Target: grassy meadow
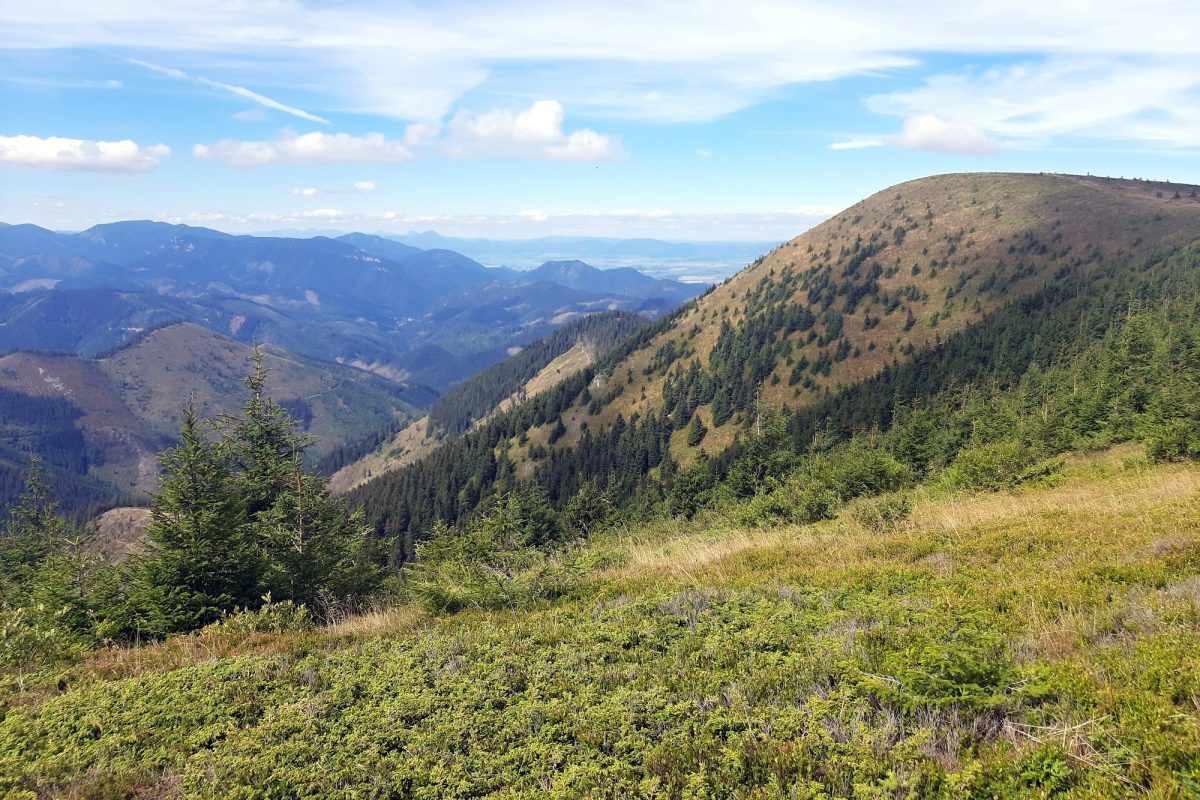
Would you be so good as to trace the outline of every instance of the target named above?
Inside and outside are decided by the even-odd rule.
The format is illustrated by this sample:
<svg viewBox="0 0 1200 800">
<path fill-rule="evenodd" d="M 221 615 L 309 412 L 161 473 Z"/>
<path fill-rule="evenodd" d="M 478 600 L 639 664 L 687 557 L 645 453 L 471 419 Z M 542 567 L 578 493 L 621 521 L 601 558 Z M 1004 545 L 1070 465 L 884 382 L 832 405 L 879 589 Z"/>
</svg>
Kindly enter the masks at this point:
<svg viewBox="0 0 1200 800">
<path fill-rule="evenodd" d="M 855 501 L 831 521 L 806 526 L 746 527 L 728 512 L 605 532 L 580 545 L 569 561 L 583 571 L 562 597 L 515 609 L 432 614 L 413 604 L 383 608 L 316 629 L 301 616 L 273 607 L 158 644 L 97 651 L 50 671 L 5 675 L 0 714 L 0 792 L 8 797 L 345 797 L 349 798 L 536 797 L 818 798 L 823 797 L 1195 797 L 1200 784 L 1200 464 L 1150 465 L 1135 447 L 1068 457 L 1059 472 L 1012 491 L 972 495 L 921 487 L 907 494 L 908 515 L 893 520 L 878 512 L 887 497 Z"/>
</svg>

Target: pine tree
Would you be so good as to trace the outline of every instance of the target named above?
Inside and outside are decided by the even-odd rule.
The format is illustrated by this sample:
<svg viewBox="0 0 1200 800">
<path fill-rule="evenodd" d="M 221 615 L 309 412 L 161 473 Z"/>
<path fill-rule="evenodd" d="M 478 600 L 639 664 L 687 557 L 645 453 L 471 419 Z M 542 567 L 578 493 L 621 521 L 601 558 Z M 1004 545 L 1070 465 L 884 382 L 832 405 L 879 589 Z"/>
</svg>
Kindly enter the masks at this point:
<svg viewBox="0 0 1200 800">
<path fill-rule="evenodd" d="M 274 599 L 321 605 L 345 595 L 366 593 L 378 581 L 379 569 L 367 552 L 374 549 L 366 538 L 368 529 L 359 515 L 351 514 L 343 501 L 331 497 L 324 479 L 305 470 L 304 457 L 313 439 L 299 433 L 296 422 L 265 393 L 267 372 L 262 351 L 256 347 L 251 357 L 252 371 L 245 381 L 249 396 L 240 416 L 223 416 L 217 423 L 232 468 L 234 492 L 240 504 L 249 544 L 254 548 L 259 564 L 258 596 L 270 594 Z"/>
<path fill-rule="evenodd" d="M 159 492 L 152 497 L 149 533 L 151 552 L 136 564 L 135 604 L 140 616 L 139 625 L 147 632 L 158 635 L 188 630 L 210 623 L 237 606 L 248 606 L 258 599 L 260 556 L 248 543 L 245 508 L 228 467 L 224 444 L 207 440 L 197 419 L 194 406 L 190 402 L 183 410 L 180 444 L 161 455 L 163 472 Z"/>
<path fill-rule="evenodd" d="M 705 437 L 708 431 L 699 414 L 695 414 L 688 429 L 687 438 L 687 443 L 689 447 L 694 447 L 700 444 Z"/>
</svg>

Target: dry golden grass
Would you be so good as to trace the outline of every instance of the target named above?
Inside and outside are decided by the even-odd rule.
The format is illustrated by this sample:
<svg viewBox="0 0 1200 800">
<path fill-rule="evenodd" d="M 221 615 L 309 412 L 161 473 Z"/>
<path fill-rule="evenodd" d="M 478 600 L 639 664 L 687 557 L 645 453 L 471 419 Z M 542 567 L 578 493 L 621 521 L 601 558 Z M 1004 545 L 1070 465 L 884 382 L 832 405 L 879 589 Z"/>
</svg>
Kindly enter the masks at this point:
<svg viewBox="0 0 1200 800">
<path fill-rule="evenodd" d="M 615 578 L 654 579 L 671 578 L 707 582 L 723 578 L 745 577 L 746 558 L 770 553 L 782 572 L 827 573 L 929 550 L 919 557 L 934 567 L 974 563 L 993 557 L 997 544 L 1007 535 L 1061 549 L 1062 566 L 1107 560 L 1114 549 L 1135 559 L 1175 542 L 1195 540 L 1200 530 L 1200 468 L 1189 464 L 1073 478 L 1062 485 L 1020 492 L 941 497 L 920 493 L 910 519 L 894 532 L 870 531 L 844 514 L 835 521 L 813 525 L 750 529 L 727 526 L 692 532 L 673 538 L 654 528 L 619 542 L 624 561 L 605 574 Z"/>
</svg>

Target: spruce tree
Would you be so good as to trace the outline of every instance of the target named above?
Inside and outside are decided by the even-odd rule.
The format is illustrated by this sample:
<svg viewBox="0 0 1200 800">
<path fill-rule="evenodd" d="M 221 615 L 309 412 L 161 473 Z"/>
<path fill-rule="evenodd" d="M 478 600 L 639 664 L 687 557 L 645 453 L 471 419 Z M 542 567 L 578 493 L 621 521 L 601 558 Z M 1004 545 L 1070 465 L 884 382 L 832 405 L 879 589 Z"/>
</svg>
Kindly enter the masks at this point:
<svg viewBox="0 0 1200 800">
<path fill-rule="evenodd" d="M 159 492 L 151 497 L 151 522 L 147 530 L 152 550 L 136 564 L 135 605 L 140 615 L 139 626 L 146 632 L 159 635 L 192 629 L 209 623 L 238 606 L 248 606 L 258 599 L 261 559 L 248 542 L 244 505 L 228 467 L 224 444 L 207 440 L 191 402 L 183 410 L 180 444 L 161 455 L 163 472 Z"/>
<path fill-rule="evenodd" d="M 233 474 L 233 486 L 244 516 L 246 534 L 260 566 L 258 594 L 312 605 L 350 594 L 364 594 L 376 584 L 380 572 L 369 555 L 368 529 L 360 515 L 350 513 L 344 502 L 331 496 L 324 479 L 307 471 L 303 458 L 313 439 L 298 432 L 297 423 L 265 393 L 267 371 L 262 351 L 256 347 L 252 356 L 252 371 L 245 381 L 249 395 L 240 416 L 223 416 L 218 422 Z"/>
</svg>

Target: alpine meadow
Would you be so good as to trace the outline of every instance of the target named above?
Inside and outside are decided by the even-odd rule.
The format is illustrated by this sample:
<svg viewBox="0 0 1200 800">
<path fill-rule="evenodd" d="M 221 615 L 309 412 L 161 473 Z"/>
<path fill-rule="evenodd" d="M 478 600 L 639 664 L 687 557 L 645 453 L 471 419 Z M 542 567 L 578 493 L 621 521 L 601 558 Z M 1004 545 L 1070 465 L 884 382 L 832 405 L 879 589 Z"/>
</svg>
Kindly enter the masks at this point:
<svg viewBox="0 0 1200 800">
<path fill-rule="evenodd" d="M 289 798 L 1065 799 L 1200 798 L 1200 153 L 1192 6 L 1168 0 L 1137 9 L 939 3 L 900 11 L 872 0 L 712 6 L 530 4 L 192 3 L 76 9 L 55 1 L 0 13 L 0 334 L 0 798 Z"/>
</svg>

